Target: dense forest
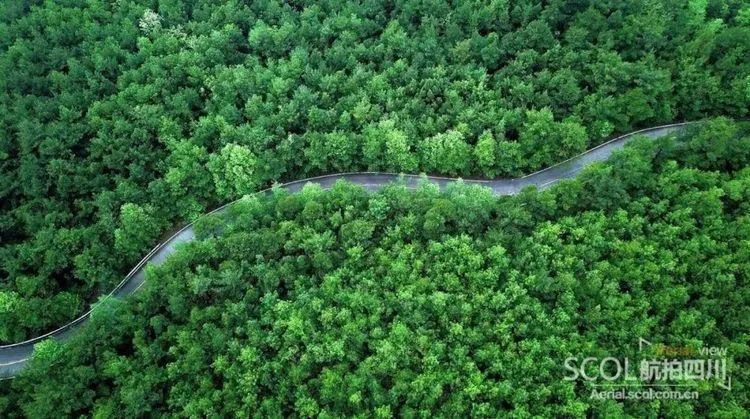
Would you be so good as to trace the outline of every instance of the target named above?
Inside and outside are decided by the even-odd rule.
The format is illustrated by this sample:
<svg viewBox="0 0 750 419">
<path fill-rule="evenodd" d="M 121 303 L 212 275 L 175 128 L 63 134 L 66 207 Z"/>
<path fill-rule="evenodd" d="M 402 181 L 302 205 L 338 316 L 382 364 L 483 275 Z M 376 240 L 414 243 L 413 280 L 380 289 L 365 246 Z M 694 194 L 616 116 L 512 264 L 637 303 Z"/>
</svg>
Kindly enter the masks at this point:
<svg viewBox="0 0 750 419">
<path fill-rule="evenodd" d="M 148 285 L 130 301 L 108 300 L 82 332 L 64 346 L 50 342 L 40 345 L 30 367 L 3 392 L 0 408 L 12 416 L 154 417 L 159 415 L 201 417 L 634 417 L 746 417 L 750 402 L 748 366 L 750 314 L 750 129 L 720 118 L 685 137 L 636 142 L 603 164 L 593 166 L 577 179 L 565 181 L 548 190 L 527 189 L 519 196 L 496 198 L 486 189 L 455 184 L 444 193 L 427 184 L 414 192 L 396 184 L 374 195 L 344 182 L 325 192 L 311 185 L 296 195 L 280 190 L 269 196 L 244 198 L 223 214 L 199 220 L 199 240 L 188 244 L 148 274 Z M 701 387 L 701 398 L 693 401 L 625 402 L 589 399 L 590 384 L 562 380 L 562 359 L 577 354 L 636 356 L 638 336 L 652 336 L 672 345 L 708 344 L 727 347 L 734 380 L 732 392 L 710 385 Z"/>
<path fill-rule="evenodd" d="M 575 1 L 497 0 L 481 2 L 428 0 L 294 1 L 65 0 L 61 1 L 21 0 L 0 3 L 0 324 L 0 342 L 11 342 L 38 334 L 70 320 L 115 283 L 167 230 L 227 201 L 276 182 L 329 172 L 368 170 L 490 177 L 517 176 L 559 161 L 618 133 L 644 126 L 714 115 L 746 118 L 750 104 L 750 7 L 743 0 L 585 0 Z"/>
</svg>

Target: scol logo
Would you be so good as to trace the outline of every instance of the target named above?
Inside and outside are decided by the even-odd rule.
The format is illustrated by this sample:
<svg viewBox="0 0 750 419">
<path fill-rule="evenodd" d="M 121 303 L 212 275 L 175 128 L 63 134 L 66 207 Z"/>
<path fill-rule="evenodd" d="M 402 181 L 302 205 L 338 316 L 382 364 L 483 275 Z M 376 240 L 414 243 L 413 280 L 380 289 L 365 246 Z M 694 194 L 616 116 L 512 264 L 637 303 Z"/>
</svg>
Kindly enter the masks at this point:
<svg viewBox="0 0 750 419">
<path fill-rule="evenodd" d="M 625 357 L 621 358 L 609 356 L 605 357 L 570 357 L 564 360 L 565 381 L 585 380 L 595 387 L 633 387 L 637 388 L 654 387 L 663 387 L 670 388 L 677 387 L 696 388 L 699 381 L 715 382 L 716 386 L 726 390 L 731 390 L 732 381 L 727 369 L 727 349 L 718 347 L 700 347 L 655 345 L 643 338 L 639 338 L 639 353 L 644 356 L 638 361 Z M 692 392 L 688 395 L 676 391 L 661 392 L 652 390 L 646 391 L 609 391 L 606 396 L 617 398 L 697 398 L 697 392 Z M 595 389 L 591 397 L 602 397 Z"/>
</svg>

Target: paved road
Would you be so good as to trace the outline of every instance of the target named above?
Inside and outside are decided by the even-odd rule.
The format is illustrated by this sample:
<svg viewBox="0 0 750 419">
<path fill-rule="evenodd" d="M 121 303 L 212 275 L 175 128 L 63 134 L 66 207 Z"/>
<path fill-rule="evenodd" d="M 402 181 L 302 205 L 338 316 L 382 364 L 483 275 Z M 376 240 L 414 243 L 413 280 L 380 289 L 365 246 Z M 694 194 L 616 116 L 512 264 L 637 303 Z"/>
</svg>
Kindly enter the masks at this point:
<svg viewBox="0 0 750 419">
<path fill-rule="evenodd" d="M 535 173 L 520 178 L 488 180 L 463 180 L 467 184 L 476 184 L 491 188 L 496 195 L 512 195 L 529 186 L 546 188 L 562 179 L 573 177 L 585 167 L 593 162 L 606 160 L 613 151 L 620 149 L 628 142 L 638 136 L 658 138 L 680 130 L 695 121 L 648 128 L 620 136 L 568 160 Z M 11 378 L 24 368 L 34 349 L 36 343 L 49 338 L 62 341 L 74 334 L 88 319 L 91 312 L 97 306 L 93 306 L 90 310 L 70 323 L 44 335 L 25 341 L 0 347 L 0 379 Z M 426 177 L 415 175 L 403 175 L 388 173 L 363 172 L 334 174 L 294 181 L 280 186 L 293 192 L 300 190 L 306 183 L 316 183 L 326 190 L 337 181 L 342 179 L 359 185 L 370 191 L 378 191 L 386 185 L 395 181 L 403 182 L 408 188 L 416 188 Z M 165 241 L 157 246 L 142 259 L 109 295 L 116 298 L 123 298 L 138 290 L 145 281 L 145 264 L 159 265 L 174 251 L 177 245 L 194 239 L 193 225 L 189 224 Z M 457 179 L 427 176 L 427 181 L 438 185 L 441 189 Z M 223 211 L 231 203 L 212 211 L 212 213 Z M 267 189 L 258 193 L 267 193 Z"/>
</svg>

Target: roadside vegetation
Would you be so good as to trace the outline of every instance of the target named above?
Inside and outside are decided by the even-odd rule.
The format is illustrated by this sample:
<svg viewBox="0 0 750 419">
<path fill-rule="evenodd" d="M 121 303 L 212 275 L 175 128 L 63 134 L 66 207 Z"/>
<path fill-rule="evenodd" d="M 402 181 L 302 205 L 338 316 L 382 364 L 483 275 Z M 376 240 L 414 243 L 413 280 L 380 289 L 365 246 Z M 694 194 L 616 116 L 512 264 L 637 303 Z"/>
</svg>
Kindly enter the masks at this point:
<svg viewBox="0 0 750 419">
<path fill-rule="evenodd" d="M 685 137 L 636 141 L 604 162 L 543 192 L 531 188 L 514 197 L 495 197 L 486 189 L 455 184 L 444 194 L 428 184 L 413 192 L 396 184 L 374 195 L 344 182 L 327 192 L 311 186 L 294 195 L 281 190 L 269 196 L 246 198 L 222 215 L 200 219 L 199 240 L 188 244 L 160 266 L 149 269 L 146 287 L 128 301 L 107 301 L 81 333 L 64 346 L 50 342 L 39 345 L 29 368 L 3 391 L 0 410 L 35 417 L 69 416 L 120 417 L 395 417 L 745 417 L 749 406 L 748 373 L 750 311 L 750 129 L 721 118 L 701 126 Z M 733 388 L 730 392 L 709 381 L 698 385 L 699 400 L 646 402 L 590 399 L 591 383 L 564 381 L 563 360 L 569 356 L 638 357 L 638 337 L 677 347 L 710 345 L 726 348 Z"/>
<path fill-rule="evenodd" d="M 485 3 L 432 1 L 250 1 L 90 0 L 44 1 L 3 1 L 0 11 L 0 342 L 13 342 L 45 332 L 74 318 L 97 296 L 109 291 L 162 234 L 211 208 L 273 183 L 329 172 L 370 170 L 486 177 L 515 176 L 547 166 L 597 144 L 612 135 L 647 126 L 714 115 L 745 118 L 750 107 L 750 7 L 741 0 L 644 1 L 494 1 Z M 443 208 L 430 212 L 438 227 Z M 607 199 L 589 195 L 584 200 Z"/>
</svg>

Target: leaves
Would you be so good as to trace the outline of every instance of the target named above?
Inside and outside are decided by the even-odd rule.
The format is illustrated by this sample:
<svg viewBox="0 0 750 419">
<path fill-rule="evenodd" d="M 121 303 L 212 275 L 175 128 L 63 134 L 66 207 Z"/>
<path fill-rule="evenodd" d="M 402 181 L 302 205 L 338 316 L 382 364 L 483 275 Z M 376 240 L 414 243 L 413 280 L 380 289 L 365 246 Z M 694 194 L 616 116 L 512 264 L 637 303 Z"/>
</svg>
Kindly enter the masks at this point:
<svg viewBox="0 0 750 419">
<path fill-rule="evenodd" d="M 201 240 L 190 243 L 147 272 L 147 286 L 132 300 L 107 305 L 68 345 L 44 347 L 28 369 L 12 383 L 10 408 L 40 416 L 57 408 L 72 414 L 120 412 L 127 415 L 222 416 L 386 415 L 397 411 L 409 415 L 466 416 L 479 412 L 488 416 L 653 416 L 706 412 L 710 415 L 735 414 L 747 406 L 746 394 L 705 387 L 699 399 L 673 404 L 603 403 L 590 400 L 590 389 L 562 380 L 561 365 L 569 356 L 634 356 L 639 337 L 647 336 L 675 346 L 705 344 L 729 347 L 736 366 L 747 357 L 749 220 L 743 210 L 749 172 L 713 160 L 704 167 L 716 137 L 727 143 L 717 150 L 736 150 L 747 138 L 746 129 L 717 121 L 715 137 L 699 129 L 686 138 L 635 141 L 608 162 L 589 168 L 582 176 L 545 191 L 527 189 L 518 196 L 498 199 L 485 189 L 456 182 L 441 192 L 429 184 L 412 191 L 394 184 L 371 196 L 355 185 L 338 183 L 327 192 L 311 184 L 295 195 L 285 191 L 240 201 L 225 214 L 200 221 Z M 132 204 L 123 207 L 123 219 L 140 224 L 149 211 Z M 6 308 L 18 309 L 19 299 L 4 295 Z M 737 367 L 730 372 L 737 383 L 748 377 Z M 739 153 L 737 163 L 746 166 L 746 154 Z"/>
<path fill-rule="evenodd" d="M 220 153 L 211 157 L 208 163 L 208 170 L 213 176 L 216 193 L 225 199 L 235 198 L 255 191 L 257 179 L 255 176 L 256 168 L 258 164 L 256 156 L 247 148 L 243 146 L 235 144 L 228 144 L 222 148 Z"/>
<path fill-rule="evenodd" d="M 170 226 L 181 225 L 210 208 L 273 184 L 328 172 L 372 170 L 484 177 L 520 176 L 565 159 L 616 134 L 640 127 L 713 115 L 747 117 L 750 106 L 749 8 L 737 2 L 693 0 L 680 7 L 665 1 L 596 2 L 441 2 L 306 2 L 106 1 L 83 2 L 4 2 L 0 7 L 0 242 L 0 294 L 5 302 L 0 339 L 9 342 L 44 333 L 69 320 L 121 279 Z M 733 260 L 707 260 L 704 272 L 675 263 L 722 242 L 713 231 L 733 231 L 732 241 L 740 242 L 748 223 L 739 217 L 727 228 L 721 214 L 738 214 L 747 209 L 742 177 L 728 182 L 703 172 L 734 173 L 745 167 L 749 146 L 746 138 L 726 121 L 717 121 L 687 144 L 685 159 L 668 148 L 653 151 L 654 161 L 631 158 L 585 176 L 585 182 L 564 184 L 556 195 L 525 193 L 517 200 L 500 203 L 470 189 L 442 199 L 425 191 L 420 205 L 405 191 L 395 189 L 369 200 L 362 190 L 340 198 L 352 206 L 323 205 L 317 193 L 248 209 L 238 230 L 262 230 L 246 237 L 237 233 L 224 251 L 234 259 L 249 254 L 259 283 L 284 295 L 297 280 L 309 286 L 351 258 L 351 270 L 328 278 L 346 281 L 372 263 L 370 249 L 381 239 L 385 248 L 399 247 L 398 263 L 378 277 L 393 286 L 412 279 L 410 268 L 422 248 L 408 246 L 420 235 L 435 241 L 463 235 L 500 242 L 511 260 L 514 252 L 506 240 L 531 234 L 540 220 L 587 210 L 614 213 L 628 203 L 615 228 L 624 231 L 654 218 L 681 226 L 659 225 L 652 233 L 667 241 L 687 240 L 686 248 L 666 259 L 611 270 L 611 275 L 661 276 L 655 265 L 666 263 L 673 274 L 690 272 L 703 278 L 700 287 L 731 290 L 745 266 Z M 385 390 L 377 394 L 379 415 L 424 415 L 439 402 L 458 407 L 472 401 L 475 415 L 493 416 L 496 401 L 519 416 L 533 413 L 528 392 L 511 395 L 508 382 L 489 387 L 479 384 L 475 367 L 450 373 L 472 378 L 454 389 L 434 368 L 419 376 L 417 387 L 424 390 L 407 410 L 391 409 Z M 555 277 L 555 264 L 571 270 L 574 262 L 545 260 L 530 274 L 497 273 L 537 289 L 544 300 L 571 298 L 563 289 L 575 276 L 566 271 Z M 230 397 L 206 396 L 185 408 L 187 414 L 209 416 L 222 401 L 244 413 L 277 414 L 288 406 L 260 395 Z M 164 400 L 160 378 L 141 391 L 138 379 L 125 380 L 127 400 Z M 357 382 L 347 389 L 336 405 L 358 410 L 368 402 L 367 388 Z M 329 414 L 325 406 L 302 391 L 293 401 L 305 414 Z M 96 404 L 99 414 L 150 415 L 137 405 L 121 410 L 104 401 Z M 582 260 L 593 262 L 605 235 L 597 230 L 584 230 L 597 240 Z M 303 222 L 305 229 L 267 227 L 276 216 Z M 196 281 L 204 305 L 216 297 L 214 283 Z M 745 313 L 738 307 L 719 327 L 737 327 Z M 157 344 L 147 351 L 161 366 L 167 364 Z M 174 296 L 175 312 L 186 313 L 193 306 Z M 466 356 L 460 353 L 426 360 L 431 365 Z M 471 279 L 485 284 L 495 272 L 484 270 Z M 228 278 L 251 271 L 234 267 Z M 72 416 L 92 413 L 65 407 Z M 38 415 L 55 415 L 54 404 Z M 573 402 L 565 412 L 585 410 Z M 601 283 L 600 274 L 591 274 L 592 285 Z M 403 305 L 414 307 L 407 294 Z M 689 236 L 702 229 L 711 234 Z M 237 312 L 258 302 L 252 299 Z"/>
<path fill-rule="evenodd" d="M 128 203 L 121 206 L 120 217 L 120 227 L 116 229 L 114 233 L 115 239 L 115 249 L 127 258 L 133 258 L 145 250 L 149 245 L 154 244 L 155 239 L 160 233 L 159 224 L 153 214 L 153 209 L 150 205 L 142 206 L 132 203 Z"/>
<path fill-rule="evenodd" d="M 454 130 L 450 130 L 445 133 L 423 140 L 420 146 L 420 150 L 421 160 L 425 170 L 431 173 L 439 172 L 454 175 L 467 172 L 470 166 L 471 147 L 464 141 L 464 137 L 461 132 Z"/>
</svg>

